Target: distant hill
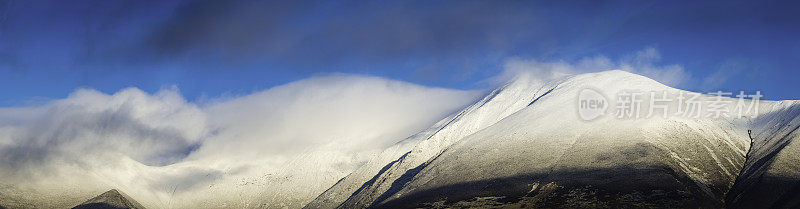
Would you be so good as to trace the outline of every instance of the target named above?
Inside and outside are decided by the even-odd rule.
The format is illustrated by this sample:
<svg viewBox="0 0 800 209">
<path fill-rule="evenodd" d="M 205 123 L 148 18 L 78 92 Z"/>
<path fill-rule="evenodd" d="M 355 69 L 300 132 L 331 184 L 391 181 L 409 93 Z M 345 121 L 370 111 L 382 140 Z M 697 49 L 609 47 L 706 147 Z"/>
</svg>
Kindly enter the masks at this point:
<svg viewBox="0 0 800 209">
<path fill-rule="evenodd" d="M 100 195 L 88 200 L 81 204 L 77 206 L 73 207 L 73 209 L 145 209 L 142 205 L 125 194 L 115 189 L 112 189 Z"/>
</svg>

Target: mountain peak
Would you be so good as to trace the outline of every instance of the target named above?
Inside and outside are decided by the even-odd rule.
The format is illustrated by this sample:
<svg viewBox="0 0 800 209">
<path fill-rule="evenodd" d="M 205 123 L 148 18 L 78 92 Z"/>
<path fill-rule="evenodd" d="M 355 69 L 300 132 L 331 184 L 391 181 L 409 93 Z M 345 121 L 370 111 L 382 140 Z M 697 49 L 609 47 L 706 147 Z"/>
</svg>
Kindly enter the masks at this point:
<svg viewBox="0 0 800 209">
<path fill-rule="evenodd" d="M 74 209 L 144 209 L 144 207 L 136 201 L 131 198 L 127 195 L 121 192 L 116 189 L 112 189 L 104 193 L 88 200 L 73 208 Z"/>
<path fill-rule="evenodd" d="M 550 87 L 558 86 L 565 87 L 569 86 L 574 87 L 587 87 L 592 86 L 615 89 L 625 89 L 629 88 L 648 89 L 652 88 L 661 89 L 669 87 L 655 80 L 642 75 L 622 70 L 609 70 L 589 73 L 575 74 L 549 72 L 551 73 L 531 72 L 521 72 L 509 79 L 508 81 L 501 89 L 509 88 L 509 86 Z"/>
</svg>

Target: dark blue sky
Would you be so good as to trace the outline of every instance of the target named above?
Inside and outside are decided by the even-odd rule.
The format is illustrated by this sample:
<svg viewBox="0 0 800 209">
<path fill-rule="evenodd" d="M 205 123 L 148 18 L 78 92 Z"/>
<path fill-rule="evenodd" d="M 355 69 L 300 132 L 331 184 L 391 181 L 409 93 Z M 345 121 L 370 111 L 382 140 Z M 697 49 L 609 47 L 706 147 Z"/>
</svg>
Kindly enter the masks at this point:
<svg viewBox="0 0 800 209">
<path fill-rule="evenodd" d="M 110 93 L 132 86 L 152 93 L 165 86 L 177 85 L 188 100 L 231 94 L 243 94 L 319 74 L 339 72 L 382 76 L 432 86 L 463 89 L 486 88 L 484 80 L 501 72 L 504 61 L 511 57 L 526 59 L 576 61 L 581 58 L 602 55 L 615 60 L 645 48 L 656 48 L 661 55 L 660 63 L 681 65 L 692 77 L 677 87 L 698 91 L 714 90 L 761 90 L 767 99 L 800 99 L 797 83 L 800 73 L 800 8 L 797 3 L 773 1 L 588 1 L 584 2 L 516 1 L 221 1 L 33 1 L 0 0 L 0 106 L 26 105 L 48 99 L 64 97 L 77 88 L 87 87 Z M 723 71 L 727 78 L 709 87 L 705 78 Z"/>
</svg>

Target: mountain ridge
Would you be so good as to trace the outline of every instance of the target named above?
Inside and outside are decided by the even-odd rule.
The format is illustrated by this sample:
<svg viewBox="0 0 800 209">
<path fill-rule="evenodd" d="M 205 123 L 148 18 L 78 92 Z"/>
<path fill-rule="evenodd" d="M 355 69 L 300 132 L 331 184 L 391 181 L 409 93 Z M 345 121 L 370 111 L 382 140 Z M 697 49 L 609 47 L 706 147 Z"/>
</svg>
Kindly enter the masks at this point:
<svg viewBox="0 0 800 209">
<path fill-rule="evenodd" d="M 443 147 L 435 147 L 423 162 L 419 160 L 403 169 L 392 169 L 417 152 L 422 152 L 431 142 L 423 141 L 402 156 L 384 166 L 371 180 L 364 183 L 337 207 L 342 208 L 386 207 L 417 207 L 439 203 L 444 200 L 450 205 L 486 195 L 508 194 L 521 201 L 522 197 L 535 196 L 539 185 L 566 185 L 572 189 L 549 189 L 549 193 L 560 195 L 561 200 L 541 202 L 541 196 L 538 204 L 557 206 L 575 202 L 568 196 L 576 191 L 605 192 L 619 188 L 628 188 L 620 197 L 639 196 L 637 201 L 625 203 L 617 200 L 599 200 L 595 197 L 594 202 L 620 206 L 635 204 L 653 205 L 666 201 L 678 207 L 721 207 L 726 204 L 727 194 L 738 180 L 738 174 L 745 166 L 745 155 L 751 143 L 746 130 L 755 129 L 748 118 L 697 119 L 691 118 L 650 119 L 639 121 L 612 120 L 607 116 L 599 121 L 590 122 L 571 120 L 558 123 L 561 118 L 577 117 L 574 109 L 565 104 L 576 104 L 574 96 L 581 89 L 601 89 L 609 95 L 611 91 L 636 90 L 666 91 L 672 93 L 692 93 L 669 87 L 645 77 L 622 71 L 607 71 L 566 77 L 549 84 L 549 90 L 540 84 L 536 95 L 545 89 L 546 94 L 531 96 L 524 91 L 514 93 L 531 97 L 529 103 L 478 131 L 465 135 Z M 641 179 L 638 184 L 625 185 L 607 185 L 588 190 L 580 186 L 600 186 L 603 182 L 584 173 L 614 173 L 606 178 L 613 178 L 621 172 L 628 177 L 637 177 L 643 172 L 659 177 L 655 179 Z M 518 152 L 546 153 L 549 149 L 562 151 L 539 155 L 518 157 L 513 160 L 485 155 L 500 147 L 500 143 L 528 146 L 529 150 L 506 148 Z M 327 208 L 336 203 L 318 204 L 327 200 L 326 193 L 337 192 L 336 187 L 343 187 L 342 180 L 309 204 L 305 208 Z M 635 188 L 652 182 L 658 182 L 651 191 L 667 190 L 667 194 L 643 193 Z M 500 183 L 495 192 L 484 192 L 486 188 L 472 189 L 498 181 L 508 181 L 514 183 Z M 602 136 L 607 130 L 617 130 L 614 125 L 626 127 L 608 139 L 591 137 Z M 537 166 L 518 164 L 531 159 L 551 159 Z M 601 170 L 589 172 L 568 172 L 590 169 L 580 166 L 600 164 Z M 508 89 L 504 86 L 487 95 L 483 100 L 489 100 Z M 580 127 L 577 133 L 559 134 L 566 127 Z M 560 175 L 571 175 L 582 182 L 552 176 L 554 171 Z M 780 102 L 762 101 L 768 111 Z M 604 146 L 622 149 L 623 153 L 612 150 L 595 150 Z M 628 163 L 596 162 L 597 159 L 612 159 Z M 594 160 L 580 155 L 592 153 L 596 155 Z M 797 113 L 782 116 L 797 119 Z M 546 128 L 554 133 L 544 133 L 538 129 Z M 466 182 L 483 182 L 455 187 Z M 505 163 L 506 165 L 492 167 L 492 163 Z M 537 126 L 526 129 L 525 123 Z M 516 184 L 537 185 L 532 188 Z M 552 110 L 558 113 L 549 113 L 540 109 Z M 471 151 L 481 147 L 487 147 L 480 151 Z M 503 157 L 508 153 L 496 154 Z M 709 95 L 701 96 L 710 100 Z M 516 81 L 508 85 L 520 84 Z M 628 159 L 631 155 L 638 158 Z M 588 201 L 577 201 L 582 204 Z M 513 170 L 505 172 L 494 171 Z"/>
</svg>

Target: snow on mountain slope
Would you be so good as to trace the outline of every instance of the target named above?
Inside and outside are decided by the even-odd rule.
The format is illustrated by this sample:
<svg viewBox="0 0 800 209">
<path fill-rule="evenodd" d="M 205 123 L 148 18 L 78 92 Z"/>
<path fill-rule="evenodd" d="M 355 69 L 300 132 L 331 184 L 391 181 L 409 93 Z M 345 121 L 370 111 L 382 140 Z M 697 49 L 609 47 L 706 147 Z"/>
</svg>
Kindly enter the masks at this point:
<svg viewBox="0 0 800 209">
<path fill-rule="evenodd" d="M 481 102 L 491 101 L 498 95 L 515 95 L 495 101 L 494 107 L 513 106 L 494 118 L 499 120 L 468 132 L 448 127 L 455 125 L 441 122 L 431 129 L 454 131 L 434 133 L 429 139 L 430 130 L 406 141 L 418 141 L 405 153 L 403 148 L 395 147 L 341 181 L 306 207 L 310 208 L 325 208 L 402 207 L 481 206 L 507 204 L 569 207 L 604 207 L 627 206 L 652 207 L 722 207 L 727 192 L 733 186 L 739 172 L 745 164 L 745 156 L 750 146 L 748 130 L 755 129 L 753 133 L 772 133 L 761 120 L 730 116 L 715 117 L 684 115 L 672 115 L 682 103 L 674 95 L 694 95 L 693 93 L 671 88 L 647 78 L 622 71 L 608 71 L 597 73 L 583 74 L 543 84 L 533 84 L 517 81 L 495 91 Z M 641 118 L 616 118 L 609 109 L 606 115 L 591 121 L 583 121 L 577 112 L 578 94 L 585 89 L 599 91 L 608 98 L 622 92 L 631 91 L 668 93 L 672 100 L 666 104 L 669 117 L 660 117 L 662 111 L 656 110 L 654 116 L 645 118 L 651 98 L 646 94 L 640 108 L 645 111 Z M 780 173 L 791 173 L 793 152 L 785 152 L 774 161 L 788 164 L 773 172 Z M 486 121 L 457 115 L 446 120 L 456 120 L 460 126 Z M 795 113 L 781 113 L 776 125 L 797 118 Z M 726 97 L 724 107 L 733 110 L 737 100 Z M 710 95 L 699 95 L 699 101 L 712 101 L 718 98 Z M 462 114 L 481 109 L 482 103 L 467 108 Z M 781 102 L 762 102 L 765 107 L 780 106 Z M 501 102 L 519 104 L 522 99 L 523 106 L 503 104 Z M 619 103 L 608 103 L 612 108 Z M 787 108 L 776 108 L 783 112 Z"/>
<path fill-rule="evenodd" d="M 481 100 L 459 112 L 442 120 L 430 128 L 399 142 L 383 152 L 379 156 L 341 180 L 306 206 L 306 208 L 335 208 L 347 200 L 343 207 L 366 207 L 378 196 L 389 190 L 389 184 L 401 178 L 404 173 L 417 167 L 453 143 L 467 136 L 493 124 L 507 116 L 525 107 L 537 98 L 545 94 L 553 87 L 552 83 L 546 83 L 528 76 L 520 76 L 513 81 L 491 92 Z M 350 196 L 356 192 L 358 196 Z"/>
<path fill-rule="evenodd" d="M 753 144 L 743 171 L 726 199 L 726 207 L 731 208 L 755 208 L 759 207 L 766 208 L 795 208 L 800 207 L 800 139 L 800 130 L 800 101 L 782 101 L 763 103 L 764 114 L 754 119 Z"/>
<path fill-rule="evenodd" d="M 549 94 L 528 107 L 494 125 L 459 142 L 432 160 L 410 181 L 385 200 L 379 200 L 375 205 L 399 203 L 403 205 L 416 201 L 432 203 L 444 199 L 456 201 L 477 196 L 495 196 L 520 197 L 536 192 L 532 185 L 553 184 L 557 186 L 552 192 L 553 197 L 537 204 L 610 206 L 634 204 L 651 205 L 663 204 L 680 207 L 719 206 L 719 200 L 729 188 L 744 160 L 744 152 L 748 143 L 744 126 L 735 126 L 742 121 L 678 118 L 619 119 L 607 116 L 588 122 L 581 120 L 576 110 L 578 92 L 588 88 L 597 89 L 609 96 L 627 90 L 679 93 L 679 90 L 669 88 L 647 78 L 620 71 L 610 71 L 576 76 L 561 84 Z M 619 202 L 626 197 L 631 202 Z"/>
</svg>

